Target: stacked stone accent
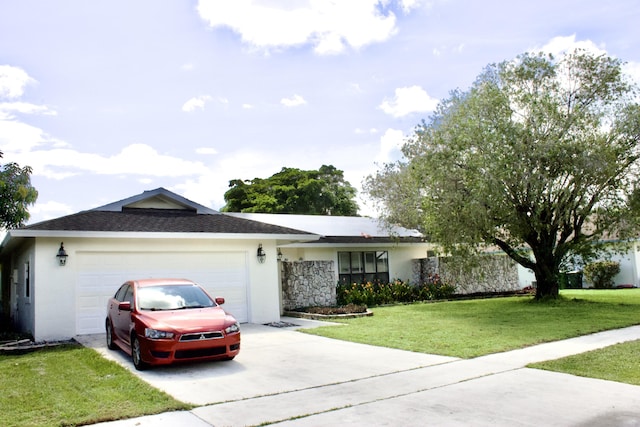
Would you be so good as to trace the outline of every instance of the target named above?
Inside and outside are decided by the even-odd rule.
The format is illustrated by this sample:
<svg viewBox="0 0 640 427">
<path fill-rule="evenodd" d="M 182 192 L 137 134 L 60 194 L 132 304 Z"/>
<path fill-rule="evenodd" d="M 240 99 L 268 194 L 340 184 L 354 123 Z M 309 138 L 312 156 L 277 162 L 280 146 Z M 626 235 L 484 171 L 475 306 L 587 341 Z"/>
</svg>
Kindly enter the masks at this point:
<svg viewBox="0 0 640 427">
<path fill-rule="evenodd" d="M 282 261 L 282 284 L 283 310 L 293 310 L 306 307 L 327 307 L 336 305 L 336 279 L 333 261 L 292 261 L 294 262 Z"/>
<path fill-rule="evenodd" d="M 454 285 L 458 294 L 462 294 L 515 291 L 520 289 L 517 264 L 507 256 L 498 255 L 481 257 L 477 266 L 469 267 L 451 257 L 433 257 L 413 260 L 413 276 L 414 283 L 423 283 L 431 275 L 438 274 L 444 283 Z"/>
</svg>

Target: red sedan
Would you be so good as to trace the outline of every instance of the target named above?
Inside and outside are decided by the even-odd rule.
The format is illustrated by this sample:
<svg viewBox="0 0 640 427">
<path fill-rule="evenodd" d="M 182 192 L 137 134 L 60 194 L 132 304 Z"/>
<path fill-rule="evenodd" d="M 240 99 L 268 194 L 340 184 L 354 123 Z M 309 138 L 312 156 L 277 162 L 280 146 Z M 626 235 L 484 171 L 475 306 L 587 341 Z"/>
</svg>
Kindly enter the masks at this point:
<svg viewBox="0 0 640 427">
<path fill-rule="evenodd" d="M 189 361 L 213 359 L 232 360 L 240 351 L 240 327 L 235 318 L 220 307 L 224 302 L 223 298 L 212 299 L 203 288 L 191 281 L 182 279 L 147 279 L 126 281 L 107 304 L 106 337 L 108 349 L 121 349 L 131 356 L 135 369 L 142 370 L 152 365 L 168 364 L 180 361 Z"/>
</svg>

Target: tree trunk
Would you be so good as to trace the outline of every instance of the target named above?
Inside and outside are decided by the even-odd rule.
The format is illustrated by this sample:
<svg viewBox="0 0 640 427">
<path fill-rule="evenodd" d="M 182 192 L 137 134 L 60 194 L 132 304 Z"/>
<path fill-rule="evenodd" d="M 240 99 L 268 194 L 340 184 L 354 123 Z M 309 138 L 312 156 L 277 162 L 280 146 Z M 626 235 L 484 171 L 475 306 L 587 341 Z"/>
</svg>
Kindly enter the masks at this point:
<svg viewBox="0 0 640 427">
<path fill-rule="evenodd" d="M 549 298 L 556 299 L 559 295 L 559 289 L 558 276 L 557 272 L 553 272 L 543 268 L 539 268 L 534 270 L 537 283 L 535 298 L 538 300 Z"/>
</svg>

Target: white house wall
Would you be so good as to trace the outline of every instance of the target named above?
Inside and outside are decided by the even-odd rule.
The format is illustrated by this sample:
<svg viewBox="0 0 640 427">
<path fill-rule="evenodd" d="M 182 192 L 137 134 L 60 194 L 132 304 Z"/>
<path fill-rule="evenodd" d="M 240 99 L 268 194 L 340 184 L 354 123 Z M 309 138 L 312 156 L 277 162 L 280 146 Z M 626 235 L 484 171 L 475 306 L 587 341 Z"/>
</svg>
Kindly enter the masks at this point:
<svg viewBox="0 0 640 427">
<path fill-rule="evenodd" d="M 630 284 L 636 286 L 638 285 L 637 264 L 636 244 L 625 254 L 615 254 L 607 258 L 620 264 L 620 272 L 614 278 L 614 285 L 625 285 Z M 586 281 L 586 277 L 585 280 L 590 287 L 592 285 Z"/>
<path fill-rule="evenodd" d="M 78 261 L 82 253 L 94 253 L 143 252 L 149 253 L 172 252 L 239 252 L 245 254 L 248 281 L 247 298 L 248 321 L 254 323 L 265 323 L 279 320 L 280 314 L 275 242 L 265 241 L 192 239 L 164 239 L 72 238 L 64 239 L 64 245 L 68 258 L 65 266 L 59 266 L 55 256 L 60 245 L 60 238 L 38 238 L 35 256 L 38 261 L 33 273 L 32 298 L 34 303 L 37 298 L 35 316 L 34 339 L 39 340 L 64 339 L 77 335 L 77 282 L 80 269 Z M 264 264 L 259 263 L 256 256 L 257 245 L 261 242 L 268 255 Z M 132 277 L 120 277 L 113 281 L 113 294 L 123 282 Z"/>
<path fill-rule="evenodd" d="M 632 257 L 633 261 L 633 276 L 635 280 L 634 280 L 633 284 L 636 286 L 640 286 L 640 272 L 638 267 L 640 264 L 640 244 L 636 243 L 633 246 L 632 253 L 633 253 Z"/>
<path fill-rule="evenodd" d="M 431 249 L 431 246 L 425 245 L 416 245 L 412 246 L 397 246 L 389 248 L 389 260 L 390 278 L 391 280 L 398 279 L 405 281 L 410 281 L 413 276 L 413 264 L 412 260 L 424 258 L 427 256 L 427 248 Z"/>
</svg>

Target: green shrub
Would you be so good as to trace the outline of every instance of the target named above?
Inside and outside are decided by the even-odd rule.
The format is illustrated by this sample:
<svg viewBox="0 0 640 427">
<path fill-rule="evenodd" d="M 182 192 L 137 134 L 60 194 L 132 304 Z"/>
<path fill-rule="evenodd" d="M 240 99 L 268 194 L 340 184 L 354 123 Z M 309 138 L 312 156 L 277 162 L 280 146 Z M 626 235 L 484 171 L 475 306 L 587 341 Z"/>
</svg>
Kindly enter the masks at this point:
<svg viewBox="0 0 640 427">
<path fill-rule="evenodd" d="M 353 304 L 371 306 L 395 303 L 403 303 L 430 300 L 443 299 L 450 297 L 454 292 L 454 287 L 450 285 L 443 283 L 439 276 L 434 275 L 429 277 L 425 283 L 418 285 L 414 285 L 397 279 L 390 283 L 371 282 L 346 284 L 342 282 L 338 284 L 336 293 L 338 305 L 342 305 Z"/>
<path fill-rule="evenodd" d="M 614 284 L 613 278 L 620 272 L 620 263 L 613 261 L 598 261 L 586 265 L 583 270 L 586 277 L 594 286 L 597 289 L 612 288 Z"/>
</svg>

